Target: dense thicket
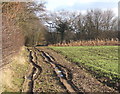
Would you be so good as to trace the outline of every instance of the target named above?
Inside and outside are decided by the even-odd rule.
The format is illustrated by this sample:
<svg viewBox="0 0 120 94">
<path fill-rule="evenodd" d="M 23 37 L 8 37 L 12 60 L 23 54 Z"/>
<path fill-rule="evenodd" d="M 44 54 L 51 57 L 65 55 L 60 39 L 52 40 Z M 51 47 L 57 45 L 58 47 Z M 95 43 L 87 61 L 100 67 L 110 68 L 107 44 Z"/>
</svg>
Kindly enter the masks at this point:
<svg viewBox="0 0 120 94">
<path fill-rule="evenodd" d="M 22 46 L 23 46 L 24 42 L 23 35 L 21 30 L 17 25 L 16 26 L 17 22 L 18 15 L 22 13 L 22 3 L 2 3 L 2 57 L 3 61 L 1 65 L 0 66 L 1 66 L 10 62 L 10 58 L 13 54 L 17 53 Z"/>
</svg>

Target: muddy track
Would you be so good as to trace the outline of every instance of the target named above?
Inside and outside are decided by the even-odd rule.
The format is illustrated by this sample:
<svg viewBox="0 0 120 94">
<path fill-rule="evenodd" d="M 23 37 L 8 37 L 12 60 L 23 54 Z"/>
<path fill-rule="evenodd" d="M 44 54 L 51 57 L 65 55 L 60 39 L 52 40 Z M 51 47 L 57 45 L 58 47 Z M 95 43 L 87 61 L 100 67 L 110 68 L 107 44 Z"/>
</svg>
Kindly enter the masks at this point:
<svg viewBox="0 0 120 94">
<path fill-rule="evenodd" d="M 82 94 L 83 94 L 83 91 L 80 90 L 73 84 L 72 79 L 72 74 L 70 70 L 65 67 L 61 65 L 56 63 L 55 59 L 47 53 L 43 51 L 38 50 L 40 49 L 34 48 L 38 51 L 42 53 L 41 54 L 45 61 L 46 62 L 48 63 L 53 67 L 54 71 L 59 78 L 60 81 L 64 86 L 67 90 L 69 92 L 76 92 L 77 93 L 78 92 Z"/>
<path fill-rule="evenodd" d="M 31 67 L 28 74 L 27 75 L 26 77 L 25 75 L 25 80 L 23 85 L 23 89 L 22 92 L 25 92 L 33 94 L 34 82 L 38 77 L 41 73 L 42 72 L 42 68 L 38 65 L 37 64 L 37 58 L 36 53 L 29 49 L 28 48 L 29 54 L 29 62 L 31 63 Z"/>
<path fill-rule="evenodd" d="M 29 61 L 31 65 L 31 67 L 27 76 L 26 77 L 26 84 L 27 89 L 24 89 L 23 92 L 32 92 L 30 93 L 37 92 L 35 93 L 44 92 L 49 92 L 58 90 L 58 92 L 61 91 L 69 93 L 73 92 L 76 93 L 80 94 L 84 94 L 92 92 L 115 92 L 117 92 L 113 90 L 113 89 L 103 85 L 94 78 L 87 73 L 79 67 L 76 65 L 72 63 L 65 61 L 65 58 L 61 58 L 63 57 L 54 52 L 43 48 L 37 48 L 33 47 L 35 48 L 29 48 L 28 50 L 30 54 L 29 55 Z M 110 93 L 112 94 L 114 93 Z"/>
</svg>

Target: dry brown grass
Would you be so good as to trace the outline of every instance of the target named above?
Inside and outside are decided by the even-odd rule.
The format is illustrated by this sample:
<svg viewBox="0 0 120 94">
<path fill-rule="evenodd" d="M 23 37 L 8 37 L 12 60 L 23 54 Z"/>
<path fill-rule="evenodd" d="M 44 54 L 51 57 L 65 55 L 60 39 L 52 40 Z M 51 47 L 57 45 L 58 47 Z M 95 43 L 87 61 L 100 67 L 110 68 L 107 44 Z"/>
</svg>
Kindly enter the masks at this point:
<svg viewBox="0 0 120 94">
<path fill-rule="evenodd" d="M 80 41 L 76 41 L 66 44 L 68 43 L 61 43 L 63 44 L 57 43 L 59 44 L 48 45 L 51 46 L 111 46 L 120 45 L 119 41 L 117 40 L 112 40 L 114 39 L 110 40 L 94 40 L 84 41 L 86 40 Z"/>
<path fill-rule="evenodd" d="M 13 62 L 11 62 L 5 66 L 1 69 L 0 70 L 0 93 L 3 92 L 19 92 L 22 87 L 21 86 L 24 80 L 23 77 L 27 71 L 28 67 L 27 56 L 26 58 L 27 54 L 24 48 L 24 47 L 20 50 L 19 54 L 18 54 L 12 58 L 11 57 L 12 61 Z"/>
</svg>

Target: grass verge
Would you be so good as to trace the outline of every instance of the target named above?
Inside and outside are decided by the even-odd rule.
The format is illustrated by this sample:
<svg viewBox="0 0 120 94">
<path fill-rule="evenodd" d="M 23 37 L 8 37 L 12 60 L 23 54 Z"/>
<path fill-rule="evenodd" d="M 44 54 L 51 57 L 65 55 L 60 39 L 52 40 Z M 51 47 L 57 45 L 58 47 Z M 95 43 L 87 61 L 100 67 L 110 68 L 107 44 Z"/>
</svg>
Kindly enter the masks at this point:
<svg viewBox="0 0 120 94">
<path fill-rule="evenodd" d="M 24 47 L 22 47 L 19 53 L 15 55 L 12 59 L 11 57 L 12 61 L 12 62 L 4 67 L 1 71 L 1 84 L 2 88 L 1 88 L 0 92 L 19 92 L 21 91 L 24 80 L 24 77 L 25 75 L 28 71 L 29 64 L 28 61 L 28 53 L 26 48 Z"/>
</svg>

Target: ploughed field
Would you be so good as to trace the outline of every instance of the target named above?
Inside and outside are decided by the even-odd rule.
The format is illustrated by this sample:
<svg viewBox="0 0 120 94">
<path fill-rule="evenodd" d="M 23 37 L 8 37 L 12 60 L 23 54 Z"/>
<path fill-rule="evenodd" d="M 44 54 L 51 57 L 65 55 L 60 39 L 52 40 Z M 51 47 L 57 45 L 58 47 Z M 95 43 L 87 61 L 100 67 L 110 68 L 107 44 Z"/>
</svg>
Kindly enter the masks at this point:
<svg viewBox="0 0 120 94">
<path fill-rule="evenodd" d="M 68 60 L 87 70 L 100 81 L 110 86 L 115 87 L 113 88 L 119 87 L 120 78 L 118 60 L 118 46 L 81 46 L 77 47 L 79 46 L 73 47 L 74 46 L 70 47 L 49 47 L 52 49 L 60 53 L 68 59 L 66 60 Z"/>
</svg>

